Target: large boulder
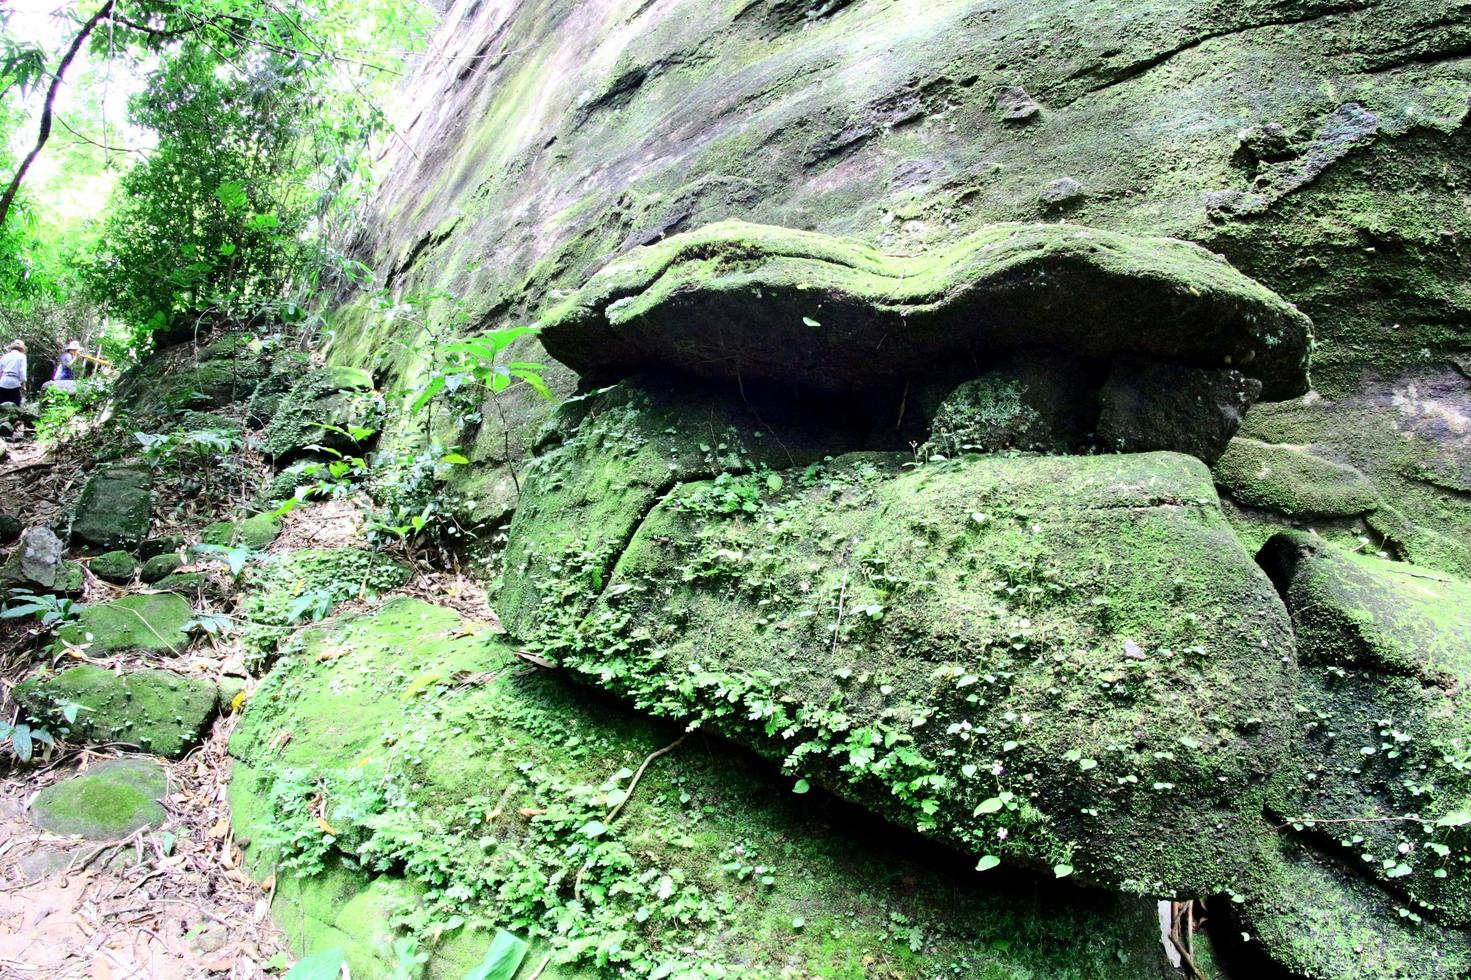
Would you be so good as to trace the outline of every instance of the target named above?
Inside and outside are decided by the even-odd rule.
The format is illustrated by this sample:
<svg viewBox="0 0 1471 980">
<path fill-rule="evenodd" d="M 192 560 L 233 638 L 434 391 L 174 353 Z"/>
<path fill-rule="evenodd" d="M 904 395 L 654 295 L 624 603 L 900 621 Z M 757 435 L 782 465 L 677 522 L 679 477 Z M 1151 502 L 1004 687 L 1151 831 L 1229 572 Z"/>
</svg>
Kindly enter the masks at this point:
<svg viewBox="0 0 1471 980">
<path fill-rule="evenodd" d="M 193 610 L 187 601 L 175 594 L 164 592 L 132 595 L 82 608 L 76 620 L 58 630 L 58 637 L 71 645 L 84 646 L 93 656 L 132 650 L 170 654 L 182 653 L 190 641 L 186 628 L 193 615 Z"/>
<path fill-rule="evenodd" d="M 80 744 L 123 744 L 168 757 L 180 757 L 200 742 L 204 729 L 216 711 L 217 693 L 213 682 L 164 670 L 133 670 L 119 673 L 93 664 L 82 664 L 50 677 L 27 680 L 15 688 L 16 699 L 32 718 L 43 720 L 52 731 L 65 730 L 70 741 Z M 65 718 L 71 705 L 76 705 L 75 721 Z"/>
<path fill-rule="evenodd" d="M 72 539 L 87 547 L 103 551 L 134 548 L 147 536 L 151 519 L 151 472 L 142 465 L 112 467 L 94 474 L 87 482 L 77 503 L 71 529 Z"/>
<path fill-rule="evenodd" d="M 69 776 L 39 792 L 30 807 L 30 818 L 40 828 L 54 834 L 79 836 L 92 840 L 120 840 L 141 829 L 162 826 L 168 817 L 161 801 L 168 792 L 169 782 L 165 769 L 156 760 L 125 758 L 98 762 L 84 773 Z"/>
<path fill-rule="evenodd" d="M 1237 544 L 1219 512 L 1208 472 L 1198 461 L 1172 453 L 1060 458 L 973 456 L 913 468 L 911 457 L 857 453 L 807 468 L 740 466 L 755 440 L 737 431 L 724 446 L 737 463 L 715 477 L 681 476 L 677 446 L 699 427 L 669 435 L 665 420 L 626 412 L 597 413 L 532 467 L 511 532 L 499 609 L 511 634 L 595 685 L 654 713 L 717 730 L 893 819 L 984 858 L 1071 869 L 1094 882 L 1158 893 L 1206 894 L 1244 872 L 1258 827 L 1266 780 L 1288 750 L 1296 672 L 1289 624 L 1269 581 Z M 663 460 L 662 483 L 644 484 Z"/>
<path fill-rule="evenodd" d="M 430 910 L 435 918 L 468 921 L 432 947 L 429 975 L 461 978 L 485 951 L 495 925 L 542 936 L 528 963 L 553 953 L 556 976 L 872 976 L 880 963 L 905 976 L 971 975 L 1011 980 L 1075 975 L 1165 979 L 1174 975 L 1161 948 L 1154 902 L 996 870 L 983 877 L 817 792 L 793 794 L 793 784 L 715 739 L 691 738 L 545 672 L 527 673 L 512 647 L 455 611 L 400 598 L 378 611 L 307 631 L 257 688 L 230 743 L 236 765 L 229 790 L 236 838 L 252 840 L 246 864 L 260 877 L 276 872 L 275 917 L 299 953 L 335 947 L 345 951 L 354 977 L 390 977 L 399 912 Z"/>
<path fill-rule="evenodd" d="M 942 365 L 983 361 L 1022 347 L 1041 347 L 1107 361 L 1117 355 L 1135 355 L 1202 368 L 1233 368 L 1256 380 L 1268 397 L 1283 398 L 1305 391 L 1310 322 L 1291 305 L 1202 248 L 1178 240 L 1142 238 L 1066 225 L 1000 225 L 984 228 L 936 253 L 915 257 L 888 256 L 856 240 L 728 220 L 633 251 L 604 267 L 579 293 L 545 316 L 541 339 L 550 353 L 586 376 L 616 378 L 662 363 L 707 377 L 773 382 L 835 394 L 870 388 L 899 388 Z"/>
<path fill-rule="evenodd" d="M 344 453 L 361 455 L 375 433 L 382 417 L 382 400 L 373 390 L 372 377 L 365 371 L 343 365 L 310 371 L 298 379 L 282 399 L 262 433 L 262 449 L 280 465 L 285 465 L 309 453 L 312 446 L 322 446 Z"/>
</svg>

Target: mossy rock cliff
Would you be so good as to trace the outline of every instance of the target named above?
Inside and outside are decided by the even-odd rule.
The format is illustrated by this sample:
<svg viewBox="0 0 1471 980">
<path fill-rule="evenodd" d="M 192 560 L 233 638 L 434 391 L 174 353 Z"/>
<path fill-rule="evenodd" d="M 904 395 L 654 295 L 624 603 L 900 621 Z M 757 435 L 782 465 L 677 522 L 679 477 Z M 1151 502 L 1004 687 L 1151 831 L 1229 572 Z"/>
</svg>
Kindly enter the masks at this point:
<svg viewBox="0 0 1471 980">
<path fill-rule="evenodd" d="M 833 977 L 874 975 L 915 978 L 949 974 L 1003 978 L 1169 977 L 1153 903 L 995 871 L 986 876 L 940 869 L 945 862 L 925 847 L 816 793 L 796 794 L 764 766 L 704 735 L 689 736 L 632 780 L 646 757 L 679 739 L 679 730 L 640 718 L 545 672 L 527 672 L 508 646 L 450 610 L 400 598 L 378 612 L 309 632 L 252 696 L 230 747 L 239 764 L 231 788 L 236 834 L 252 841 L 249 863 L 258 875 L 276 871 L 275 916 L 300 951 L 337 945 L 347 948 L 354 976 L 388 976 L 390 937 L 458 914 L 470 922 L 433 949 L 429 976 L 462 977 L 467 950 L 483 950 L 496 926 L 525 934 L 556 958 L 546 976 Z M 312 800 L 328 800 L 318 820 Z"/>
</svg>

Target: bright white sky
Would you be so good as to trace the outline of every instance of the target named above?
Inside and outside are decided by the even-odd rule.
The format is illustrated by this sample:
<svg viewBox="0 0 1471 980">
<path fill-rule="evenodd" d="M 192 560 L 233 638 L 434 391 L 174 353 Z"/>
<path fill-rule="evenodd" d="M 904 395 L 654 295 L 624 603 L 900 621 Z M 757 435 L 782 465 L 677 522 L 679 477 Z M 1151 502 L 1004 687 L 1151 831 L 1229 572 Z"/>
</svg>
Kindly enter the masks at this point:
<svg viewBox="0 0 1471 980">
<path fill-rule="evenodd" d="M 64 222 L 97 216 L 104 208 L 113 185 L 135 154 L 109 153 L 79 141 L 62 123 L 91 139 L 116 147 L 148 147 L 149 134 L 127 127 L 127 101 L 143 82 L 122 61 L 92 58 L 85 47 L 69 69 L 55 105 L 56 123 L 46 147 L 27 173 L 26 190 L 46 220 Z M 11 12 L 5 31 L 16 40 L 40 43 L 55 62 L 78 28 L 73 18 L 55 16 L 77 8 L 63 0 L 0 0 L 0 6 Z M 111 171 L 80 176 L 63 172 L 70 148 L 79 146 L 100 162 L 109 157 L 116 165 Z M 27 152 L 34 143 L 36 117 L 33 111 L 32 121 L 15 132 L 11 149 L 17 158 Z M 44 92 L 35 91 L 29 101 L 37 112 Z"/>
</svg>

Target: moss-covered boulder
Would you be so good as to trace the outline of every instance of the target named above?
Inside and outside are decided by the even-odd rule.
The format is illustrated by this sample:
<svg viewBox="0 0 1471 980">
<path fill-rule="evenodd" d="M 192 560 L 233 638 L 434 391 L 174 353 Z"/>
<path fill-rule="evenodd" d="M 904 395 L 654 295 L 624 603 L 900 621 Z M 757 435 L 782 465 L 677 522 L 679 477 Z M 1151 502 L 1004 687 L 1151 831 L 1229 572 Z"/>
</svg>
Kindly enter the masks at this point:
<svg viewBox="0 0 1471 980">
<path fill-rule="evenodd" d="M 878 966 L 895 977 L 1169 977 L 1153 903 L 996 870 L 982 875 L 818 793 L 792 793 L 792 783 L 724 744 L 640 718 L 549 673 L 520 671 L 513 649 L 450 610 L 400 598 L 378 612 L 305 633 L 300 648 L 280 661 L 251 698 L 230 747 L 238 762 L 230 790 L 237 836 L 252 840 L 249 863 L 257 874 L 276 873 L 275 917 L 299 948 L 345 947 L 354 976 L 387 976 L 389 939 L 398 931 L 459 915 L 470 925 L 431 950 L 430 975 L 460 978 L 468 951 L 484 951 L 496 926 L 523 933 L 555 957 L 549 976 L 866 976 Z"/>
<path fill-rule="evenodd" d="M 276 539 L 281 529 L 281 518 L 267 511 L 242 520 L 217 522 L 206 527 L 201 534 L 201 543 L 219 546 L 242 546 L 254 551 L 264 550 Z"/>
<path fill-rule="evenodd" d="M 1471 836 L 1461 824 L 1471 824 L 1471 778 L 1460 747 L 1471 745 L 1471 713 L 1463 702 L 1471 677 L 1471 584 L 1411 566 L 1340 551 L 1311 536 L 1294 532 L 1273 538 L 1262 552 L 1262 562 L 1282 588 L 1297 635 L 1302 684 L 1296 699 L 1304 740 L 1299 764 L 1286 768 L 1274 784 L 1271 807 L 1281 821 L 1294 821 L 1320 846 L 1355 857 L 1354 868 L 1428 918 L 1458 926 L 1471 926 Z"/>
<path fill-rule="evenodd" d="M 15 697 L 31 717 L 45 721 L 52 731 L 65 730 L 70 741 L 81 744 L 124 744 L 164 756 L 179 757 L 198 744 L 206 725 L 215 713 L 217 696 L 212 682 L 163 670 L 144 669 L 117 673 L 97 665 L 83 664 L 46 678 L 30 679 L 15 687 Z M 65 720 L 69 705 L 79 705 L 74 722 Z"/>
<path fill-rule="evenodd" d="M 177 534 L 171 534 L 146 539 L 136 548 L 136 553 L 139 560 L 144 561 L 165 553 L 177 551 L 184 547 L 186 542 L 184 536 Z"/>
<path fill-rule="evenodd" d="M 120 584 L 129 582 L 138 571 L 140 563 L 127 551 L 119 550 L 105 553 L 91 560 L 88 564 L 89 571 L 105 581 Z"/>
<path fill-rule="evenodd" d="M 140 650 L 159 653 L 180 653 L 190 642 L 185 627 L 193 615 L 190 603 L 172 592 L 128 596 L 109 602 L 84 606 L 76 620 L 61 628 L 57 635 L 68 643 L 86 647 L 94 656 L 128 650 Z"/>
<path fill-rule="evenodd" d="M 83 773 L 67 777 L 39 792 L 30 807 L 30 818 L 39 828 L 55 834 L 80 836 L 92 840 L 119 840 L 143 828 L 162 826 L 168 817 L 161 801 L 168 792 L 169 780 L 164 769 L 157 761 L 125 757 L 96 763 Z"/>
<path fill-rule="evenodd" d="M 314 370 L 300 378 L 283 398 L 262 434 L 262 449 L 282 465 L 292 462 L 308 452 L 312 445 L 321 445 L 344 453 L 361 454 L 382 421 L 382 399 L 374 392 L 371 375 L 360 369 L 339 366 Z"/>
<path fill-rule="evenodd" d="M 728 220 L 633 250 L 603 268 L 579 293 L 546 315 L 541 340 L 552 355 L 587 376 L 615 378 L 662 363 L 705 376 L 764 380 L 839 394 L 871 386 L 898 388 L 942 364 L 983 360 L 1020 347 L 1043 347 L 1104 360 L 1123 353 L 1207 368 L 1236 367 L 1261 383 L 1268 398 L 1288 397 L 1305 391 L 1311 323 L 1291 305 L 1204 249 L 1177 240 L 1141 238 L 1060 224 L 992 226 L 919 258 L 886 255 L 857 240 Z"/>
<path fill-rule="evenodd" d="M 143 563 L 140 576 L 143 582 L 153 584 L 174 573 L 184 565 L 184 559 L 177 553 L 172 552 L 154 556 Z"/>
<path fill-rule="evenodd" d="M 1220 514 L 1208 472 L 1198 461 L 1171 453 L 1083 457 L 968 457 L 914 468 L 910 457 L 856 453 L 823 465 L 681 482 L 666 464 L 661 487 L 641 487 L 644 461 L 662 460 L 660 440 L 611 443 L 605 413 L 536 463 L 512 528 L 499 609 L 513 636 L 558 659 L 564 668 L 648 711 L 713 728 L 858 802 L 978 856 L 1072 870 L 1092 881 L 1160 893 L 1207 893 L 1242 872 L 1258 825 L 1266 775 L 1281 765 L 1291 728 L 1295 670 L 1290 625 L 1270 582 L 1239 547 Z"/>
<path fill-rule="evenodd" d="M 129 549 L 139 544 L 147 535 L 151 518 L 151 473 L 146 467 L 139 465 L 113 467 L 95 474 L 88 480 L 77 503 L 71 529 L 72 538 L 85 546 L 102 550 Z"/>
</svg>

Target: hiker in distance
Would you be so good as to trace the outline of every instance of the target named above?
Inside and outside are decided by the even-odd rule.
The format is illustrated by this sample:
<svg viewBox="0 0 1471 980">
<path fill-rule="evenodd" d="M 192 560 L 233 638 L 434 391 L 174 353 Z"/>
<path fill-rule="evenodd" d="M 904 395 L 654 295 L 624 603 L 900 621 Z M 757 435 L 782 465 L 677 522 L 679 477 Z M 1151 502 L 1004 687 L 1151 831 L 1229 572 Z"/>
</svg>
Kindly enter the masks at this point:
<svg viewBox="0 0 1471 980">
<path fill-rule="evenodd" d="M 27 369 L 26 346 L 22 340 L 17 339 L 10 343 L 4 355 L 0 359 L 0 404 L 22 404 L 26 385 Z"/>
</svg>

